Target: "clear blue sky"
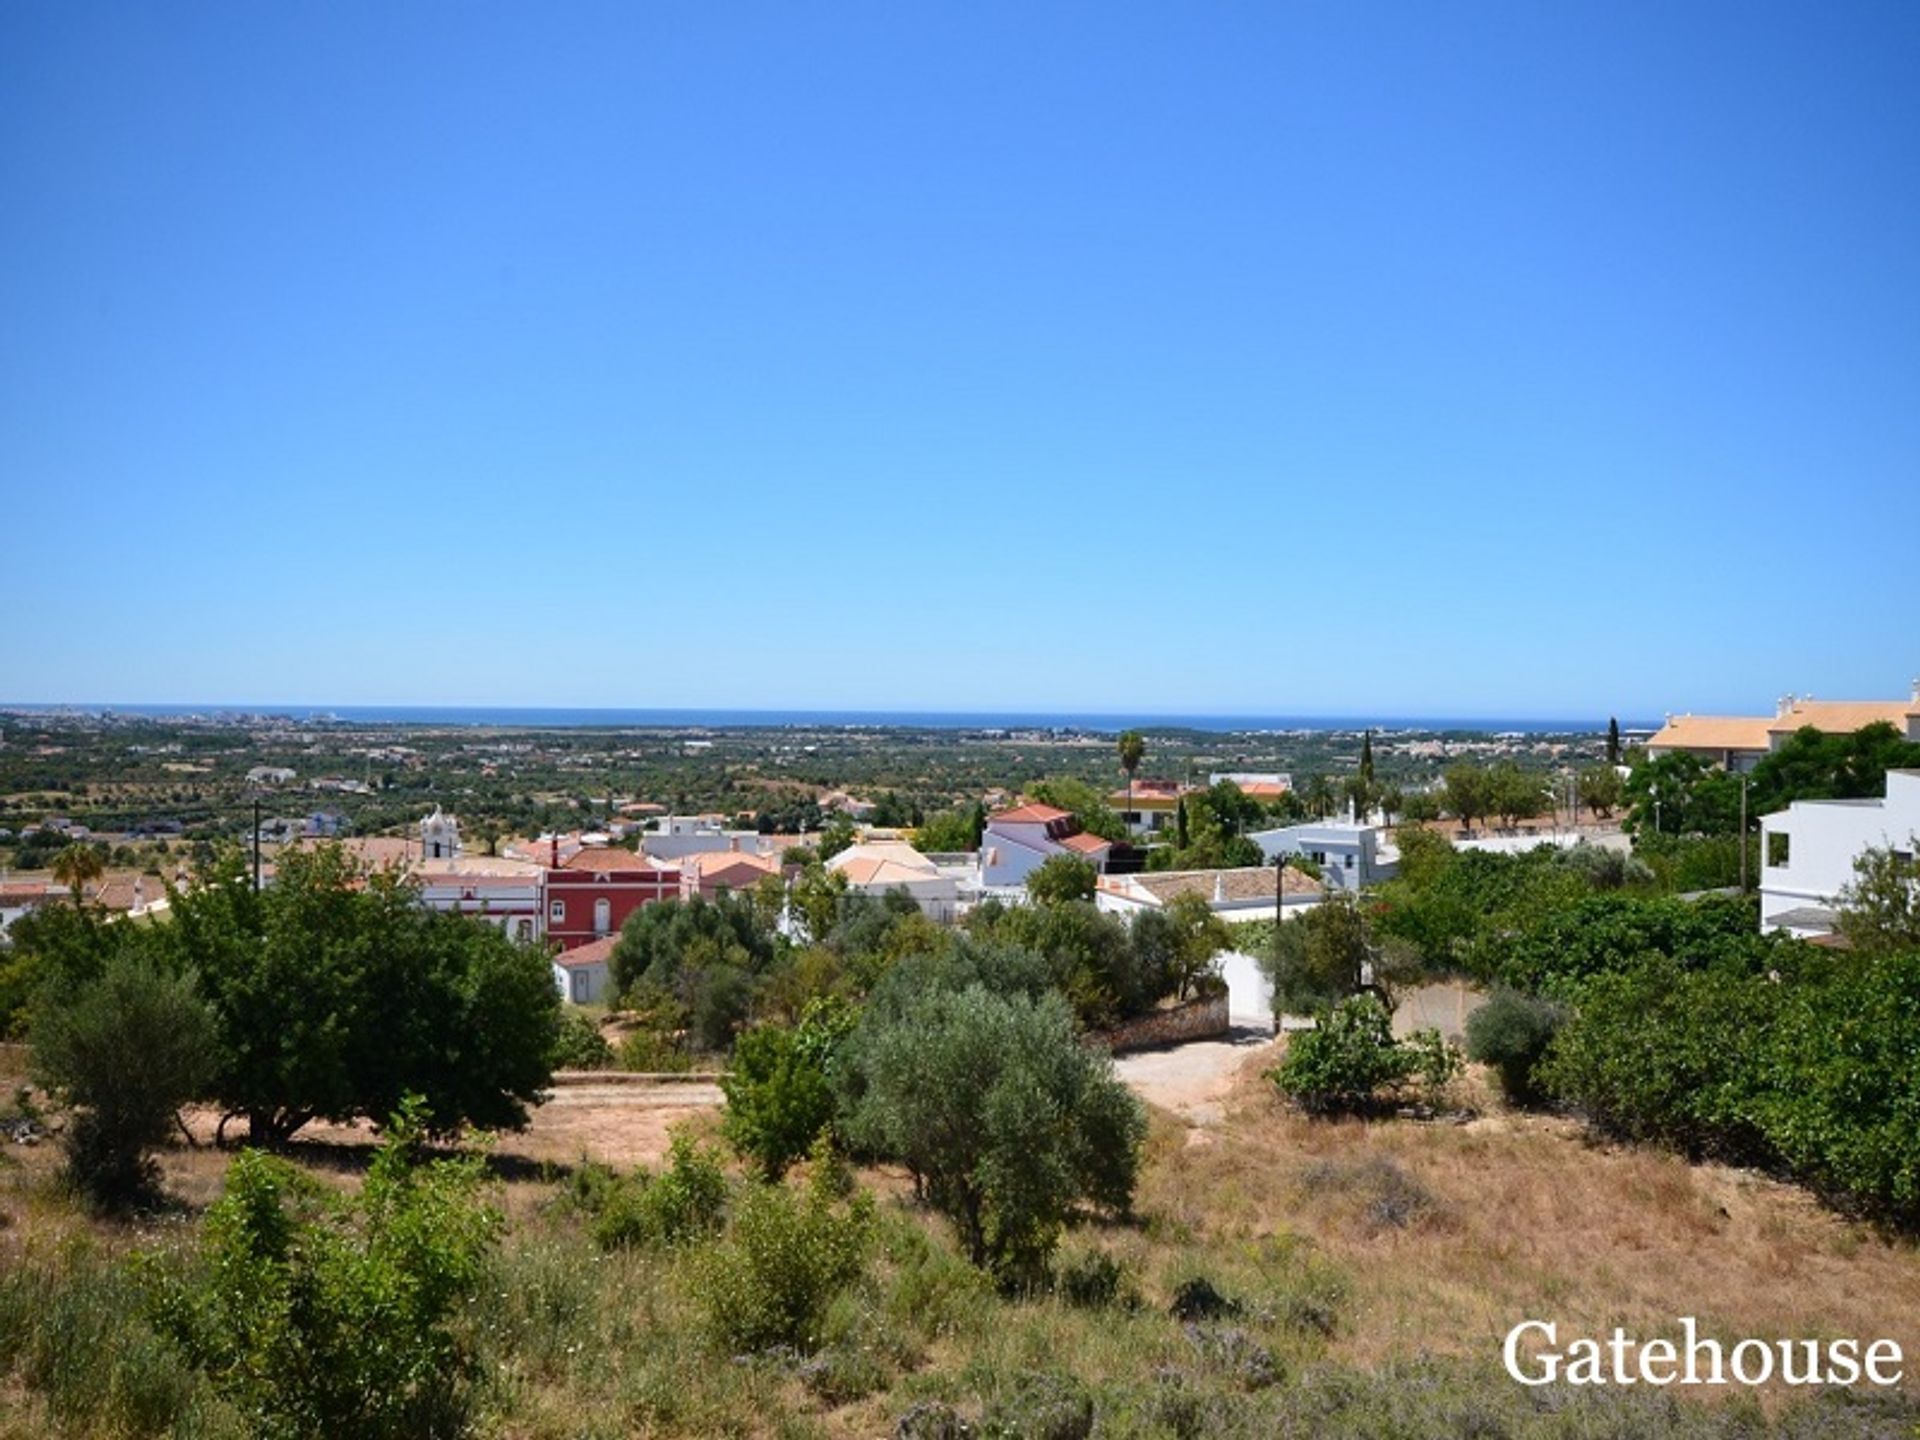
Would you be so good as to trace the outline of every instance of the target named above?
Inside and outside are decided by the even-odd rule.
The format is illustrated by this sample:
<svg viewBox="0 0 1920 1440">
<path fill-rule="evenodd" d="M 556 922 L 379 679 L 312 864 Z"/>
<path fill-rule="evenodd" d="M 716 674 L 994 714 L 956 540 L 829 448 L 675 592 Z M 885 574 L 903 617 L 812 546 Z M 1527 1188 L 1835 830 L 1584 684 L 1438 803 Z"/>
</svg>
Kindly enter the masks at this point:
<svg viewBox="0 0 1920 1440">
<path fill-rule="evenodd" d="M 0 700 L 896 707 L 1568 716 L 1766 707 L 1780 691 L 1897 696 L 1920 660 L 1920 4 L 1544 4 L 65 4 L 0 0 L 0 497 L 11 583 L 0 641 Z"/>
</svg>

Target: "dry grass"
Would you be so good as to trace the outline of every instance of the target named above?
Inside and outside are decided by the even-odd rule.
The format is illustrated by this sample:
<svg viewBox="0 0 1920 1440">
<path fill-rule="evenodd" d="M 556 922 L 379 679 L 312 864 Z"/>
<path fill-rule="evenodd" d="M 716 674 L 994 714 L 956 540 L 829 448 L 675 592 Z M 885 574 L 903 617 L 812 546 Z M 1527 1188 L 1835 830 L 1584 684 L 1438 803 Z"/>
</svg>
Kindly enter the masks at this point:
<svg viewBox="0 0 1920 1440">
<path fill-rule="evenodd" d="M 1597 1146 L 1571 1121 L 1506 1112 L 1475 1076 L 1480 1117 L 1469 1122 L 1312 1122 L 1287 1107 L 1258 1073 L 1274 1059 L 1270 1050 L 1244 1063 L 1223 1124 L 1213 1130 L 1159 1129 L 1142 1191 L 1141 1210 L 1175 1220 L 1200 1243 L 1272 1235 L 1301 1236 L 1344 1269 L 1352 1282 L 1349 1317 L 1332 1347 L 1334 1356 L 1367 1367 L 1422 1351 L 1494 1356 L 1507 1329 L 1522 1318 L 1552 1318 L 1575 1333 L 1599 1333 L 1619 1324 L 1642 1336 L 1670 1331 L 1677 1316 L 1696 1315 L 1705 1332 L 1724 1335 L 1889 1337 L 1920 1354 L 1920 1257 L 1910 1241 L 1890 1240 L 1824 1210 L 1804 1192 L 1742 1170 L 1689 1163 L 1660 1152 Z M 1405 1224 L 1381 1223 L 1376 1211 L 1383 1166 L 1402 1176 L 1427 1201 Z"/>
<path fill-rule="evenodd" d="M 962 1286 L 949 1301 L 900 1310 L 902 1258 L 887 1256 L 835 1352 L 871 1356 L 879 1379 L 840 1395 L 790 1370 L 744 1367 L 701 1351 L 692 1329 L 695 1300 L 673 1263 L 638 1253 L 595 1259 L 579 1226 L 554 1205 L 558 1172 L 584 1156 L 623 1166 L 659 1159 L 671 1123 L 712 1130 L 717 1111 L 578 1100 L 538 1111 L 532 1130 L 493 1147 L 512 1230 L 500 1321 L 520 1326 L 504 1435 L 534 1437 L 640 1433 L 853 1436 L 883 1434 L 915 1399 L 943 1399 L 977 1412 L 1021 1371 L 1063 1372 L 1146 1407 L 1158 1373 L 1234 1392 L 1233 1360 L 1203 1349 L 1165 1311 L 1181 1282 L 1202 1275 L 1246 1306 L 1239 1324 L 1286 1376 L 1309 1385 L 1331 1365 L 1377 1374 L 1439 1354 L 1483 1374 L 1496 1364 L 1503 1335 L 1521 1318 L 1555 1319 L 1566 1337 L 1623 1327 L 1645 1337 L 1667 1332 L 1682 1314 L 1721 1336 L 1885 1336 L 1920 1354 L 1920 1258 L 1913 1247 L 1827 1213 L 1802 1192 L 1741 1171 L 1589 1143 L 1572 1122 L 1507 1112 L 1476 1074 L 1462 1084 L 1475 1119 L 1370 1123 L 1309 1121 L 1286 1107 L 1261 1075 L 1275 1055 L 1252 1049 L 1216 1101 L 1184 1115 L 1155 1110 L 1135 1222 L 1084 1227 L 1067 1239 L 1068 1251 L 1104 1250 L 1120 1260 L 1141 1307 L 1079 1310 L 1055 1301 L 1010 1303 Z M 170 1150 L 163 1169 L 178 1212 L 131 1226 L 83 1219 L 57 1185 L 58 1149 L 44 1145 L 0 1156 L 0 1267 L 89 1231 L 108 1252 L 136 1247 L 187 1224 L 217 1195 L 229 1154 L 209 1148 Z M 335 1184 L 356 1185 L 372 1138 L 361 1128 L 318 1129 L 298 1158 Z M 868 1171 L 894 1234 L 932 1232 L 948 1276 L 962 1271 L 937 1221 L 915 1211 L 899 1174 Z M 1161 1433 L 1123 1422 L 1116 1433 Z"/>
</svg>

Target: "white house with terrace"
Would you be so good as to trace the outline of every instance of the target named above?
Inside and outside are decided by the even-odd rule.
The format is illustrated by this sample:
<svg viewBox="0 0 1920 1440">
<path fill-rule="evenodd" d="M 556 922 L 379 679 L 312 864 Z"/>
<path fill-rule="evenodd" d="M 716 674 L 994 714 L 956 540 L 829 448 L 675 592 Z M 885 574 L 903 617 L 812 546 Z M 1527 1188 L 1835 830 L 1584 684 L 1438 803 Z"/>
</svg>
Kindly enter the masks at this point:
<svg viewBox="0 0 1920 1440">
<path fill-rule="evenodd" d="M 1806 939 L 1833 933 L 1841 893 L 1855 878 L 1854 862 L 1869 848 L 1891 849 L 1911 867 L 1920 837 L 1920 770 L 1897 770 L 1887 773 L 1885 795 L 1877 799 L 1802 800 L 1762 819 L 1760 887 L 1762 931 L 1783 931 Z"/>
<path fill-rule="evenodd" d="M 1112 842 L 1082 832 L 1078 820 L 1069 812 L 1041 803 L 1029 803 L 991 814 L 980 847 L 982 882 L 989 889 L 1023 886 L 1029 874 L 1053 855 L 1070 854 L 1088 860 L 1103 874 L 1112 849 Z"/>
</svg>

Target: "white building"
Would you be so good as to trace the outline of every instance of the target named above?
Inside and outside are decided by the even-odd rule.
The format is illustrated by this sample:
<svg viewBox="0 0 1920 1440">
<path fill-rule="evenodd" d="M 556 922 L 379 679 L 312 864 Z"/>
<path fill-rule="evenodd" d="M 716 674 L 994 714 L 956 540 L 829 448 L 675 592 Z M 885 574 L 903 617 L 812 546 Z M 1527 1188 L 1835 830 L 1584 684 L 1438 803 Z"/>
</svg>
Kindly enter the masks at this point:
<svg viewBox="0 0 1920 1440">
<path fill-rule="evenodd" d="M 956 918 L 960 891 L 955 877 L 908 844 L 897 841 L 871 841 L 842 850 L 826 862 L 826 868 L 845 877 L 850 892 L 879 897 L 898 889 L 909 895 L 929 918 L 946 923 Z"/>
<path fill-rule="evenodd" d="M 988 888 L 1021 886 L 1032 871 L 1054 854 L 1073 854 L 1090 861 L 1103 873 L 1113 845 L 1108 841 L 1082 832 L 1073 814 L 1045 804 L 1031 803 L 990 815 L 980 849 L 983 884 Z"/>
<path fill-rule="evenodd" d="M 409 878 L 418 884 L 421 903 L 434 910 L 466 913 L 500 926 L 512 939 L 530 942 L 544 937 L 544 913 L 545 869 L 536 864 L 504 857 L 462 856 L 424 859 L 408 867 Z"/>
<path fill-rule="evenodd" d="M 610 956 L 620 936 L 614 934 L 556 954 L 550 960 L 555 983 L 562 1000 L 578 1005 L 599 1003 L 610 989 Z"/>
<path fill-rule="evenodd" d="M 1323 878 L 1329 888 L 1353 891 L 1391 879 L 1397 872 L 1397 863 L 1383 855 L 1377 828 L 1353 821 L 1331 821 L 1296 825 L 1252 833 L 1247 837 L 1257 844 L 1269 862 L 1282 853 L 1307 857 L 1321 867 Z"/>
<path fill-rule="evenodd" d="M 1273 867 L 1240 867 L 1210 870 L 1145 872 L 1131 875 L 1101 877 L 1094 897 L 1099 910 L 1122 915 L 1164 907 L 1181 895 L 1196 895 L 1206 900 L 1211 911 L 1230 922 L 1276 918 L 1277 909 L 1276 885 L 1284 878 L 1284 916 L 1292 916 L 1298 907 L 1309 907 L 1325 897 L 1322 885 L 1302 872 L 1291 868 L 1281 873 Z"/>
<path fill-rule="evenodd" d="M 658 860 L 679 860 L 691 855 L 727 852 L 760 855 L 769 852 L 768 839 L 755 831 L 726 829 L 720 817 L 709 815 L 697 816 L 668 816 L 660 820 L 656 829 L 643 835 L 640 842 L 641 852 Z"/>
<path fill-rule="evenodd" d="M 1911 860 L 1920 843 L 1920 770 L 1889 771 L 1883 799 L 1802 800 L 1762 819 L 1760 886 L 1762 931 L 1785 931 L 1805 939 L 1832 932 L 1840 893 L 1855 879 L 1854 861 L 1869 848 L 1890 848 Z"/>
</svg>

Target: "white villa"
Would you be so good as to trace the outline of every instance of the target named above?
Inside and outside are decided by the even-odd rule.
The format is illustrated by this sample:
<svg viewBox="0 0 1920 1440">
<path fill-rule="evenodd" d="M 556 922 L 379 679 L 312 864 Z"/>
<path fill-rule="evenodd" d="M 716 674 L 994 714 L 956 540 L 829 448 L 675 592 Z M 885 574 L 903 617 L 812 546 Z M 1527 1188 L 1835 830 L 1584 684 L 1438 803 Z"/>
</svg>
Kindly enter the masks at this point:
<svg viewBox="0 0 1920 1440">
<path fill-rule="evenodd" d="M 1869 848 L 1891 848 L 1910 862 L 1920 842 L 1920 770 L 1890 770 L 1883 799 L 1801 800 L 1761 819 L 1761 930 L 1783 931 L 1806 939 L 1833 932 L 1836 906 L 1842 890 L 1854 880 L 1854 861 Z"/>
<path fill-rule="evenodd" d="M 1389 858 L 1383 851 L 1376 827 L 1350 820 L 1309 823 L 1250 833 L 1248 837 L 1256 843 L 1269 862 L 1282 853 L 1307 857 L 1321 867 L 1323 878 L 1328 888 L 1354 891 L 1392 878 L 1397 872 L 1397 857 Z"/>
<path fill-rule="evenodd" d="M 980 858 L 983 885 L 989 888 L 1022 886 L 1030 873 L 1052 855 L 1073 854 L 1089 860 L 1103 873 L 1113 844 L 1098 837 L 1082 833 L 1075 817 L 1069 812 L 1045 804 L 1031 803 L 991 814 L 981 843 Z"/>
</svg>

